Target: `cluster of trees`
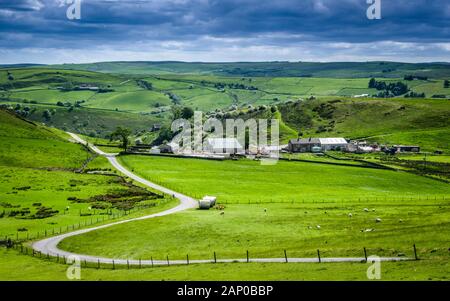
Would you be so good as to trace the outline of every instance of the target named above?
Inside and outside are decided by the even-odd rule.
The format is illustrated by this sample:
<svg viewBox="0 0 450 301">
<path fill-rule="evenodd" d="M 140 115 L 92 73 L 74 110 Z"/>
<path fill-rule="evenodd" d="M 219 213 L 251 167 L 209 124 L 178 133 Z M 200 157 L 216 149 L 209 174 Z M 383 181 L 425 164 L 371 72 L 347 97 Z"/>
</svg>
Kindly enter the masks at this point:
<svg viewBox="0 0 450 301">
<path fill-rule="evenodd" d="M 420 80 L 428 80 L 428 77 L 424 76 L 410 75 L 405 75 L 404 78 L 404 80 L 411 81 L 415 79 Z"/>
<path fill-rule="evenodd" d="M 47 109 L 43 111 L 42 116 L 47 122 L 51 120 L 52 116 L 56 114 L 56 110 L 54 109 L 48 110 L 50 109 Z"/>
<path fill-rule="evenodd" d="M 167 95 L 171 100 L 174 105 L 179 105 L 181 103 L 181 99 L 175 94 L 171 92 L 168 92 Z"/>
<path fill-rule="evenodd" d="M 237 83 L 215 83 L 214 86 L 217 89 L 221 90 L 227 87 L 231 89 L 235 89 L 250 90 L 258 90 L 258 88 L 254 86 L 248 86 L 243 84 Z"/>
<path fill-rule="evenodd" d="M 81 101 L 76 101 L 75 104 L 68 102 L 63 103 L 62 101 L 58 101 L 56 105 L 60 107 L 68 107 L 68 111 L 71 112 L 73 111 L 75 107 L 81 107 L 81 104 L 85 102 L 84 100 L 79 100 Z"/>
<path fill-rule="evenodd" d="M 377 81 L 373 78 L 371 78 L 368 85 L 369 88 L 373 88 L 380 91 L 376 96 L 379 97 L 392 97 L 401 95 L 407 93 L 409 90 L 408 86 L 404 83 L 400 82 L 387 83 L 383 81 Z"/>
<path fill-rule="evenodd" d="M 445 80 L 444 83 L 444 88 L 449 88 L 450 86 L 450 81 L 449 80 Z"/>
<path fill-rule="evenodd" d="M 11 111 L 13 111 L 18 115 L 23 117 L 27 117 L 32 114 L 37 110 L 35 107 L 23 106 L 21 104 L 17 104 L 13 107 L 10 105 L 2 105 L 1 107 Z"/>
<path fill-rule="evenodd" d="M 189 107 L 184 107 L 179 105 L 175 105 L 171 107 L 172 116 L 172 120 L 182 119 L 186 119 L 187 120 L 193 117 L 194 113 L 194 111 L 193 109 Z"/>
</svg>

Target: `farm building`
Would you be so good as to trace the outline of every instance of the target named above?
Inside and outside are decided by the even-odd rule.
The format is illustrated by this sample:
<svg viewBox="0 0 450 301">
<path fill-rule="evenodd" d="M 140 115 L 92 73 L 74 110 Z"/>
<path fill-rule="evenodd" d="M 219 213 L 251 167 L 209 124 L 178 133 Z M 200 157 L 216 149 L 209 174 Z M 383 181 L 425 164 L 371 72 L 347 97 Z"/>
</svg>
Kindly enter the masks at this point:
<svg viewBox="0 0 450 301">
<path fill-rule="evenodd" d="M 319 138 L 322 150 L 324 151 L 337 150 L 345 150 L 348 144 L 348 142 L 343 138 Z"/>
<path fill-rule="evenodd" d="M 159 149 L 160 153 L 175 153 L 179 151 L 179 145 L 173 142 L 171 142 L 159 146 Z"/>
<path fill-rule="evenodd" d="M 292 139 L 289 141 L 288 148 L 289 152 L 297 153 L 312 152 L 314 147 L 320 147 L 320 142 L 319 138 L 302 138 L 300 139 Z"/>
<path fill-rule="evenodd" d="M 344 138 L 304 138 L 300 139 L 293 139 L 289 141 L 288 150 L 295 153 L 298 152 L 302 153 L 303 152 L 317 152 L 335 150 L 343 150 L 347 148 L 348 142 Z"/>
<path fill-rule="evenodd" d="M 150 131 L 153 132 L 161 130 L 161 125 L 159 124 L 154 124 L 151 129 Z"/>
<path fill-rule="evenodd" d="M 420 146 L 402 145 L 395 145 L 392 147 L 397 149 L 397 152 L 420 152 Z"/>
<path fill-rule="evenodd" d="M 243 148 L 236 138 L 209 138 L 206 140 L 204 152 L 205 151 L 211 153 L 217 153 L 238 154 L 244 154 L 245 152 Z"/>
</svg>

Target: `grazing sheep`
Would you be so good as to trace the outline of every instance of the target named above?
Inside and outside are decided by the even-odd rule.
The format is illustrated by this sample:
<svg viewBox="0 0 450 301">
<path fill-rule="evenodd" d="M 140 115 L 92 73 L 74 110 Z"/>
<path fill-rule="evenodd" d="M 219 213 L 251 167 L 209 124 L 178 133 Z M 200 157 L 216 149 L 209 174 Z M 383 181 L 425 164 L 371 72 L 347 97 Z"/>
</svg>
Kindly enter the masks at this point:
<svg viewBox="0 0 450 301">
<path fill-rule="evenodd" d="M 222 211 L 220 213 L 221 216 L 224 216 L 224 213 L 226 212 Z"/>
<path fill-rule="evenodd" d="M 375 212 L 375 209 L 372 209 L 372 212 Z"/>
<path fill-rule="evenodd" d="M 399 219 L 399 223 L 402 223 L 404 221 L 401 219 Z"/>
<path fill-rule="evenodd" d="M 318 225 L 315 227 L 320 230 L 322 228 L 320 227 L 322 226 Z"/>
<path fill-rule="evenodd" d="M 352 213 L 349 213 L 348 216 L 349 217 L 351 218 L 353 216 Z"/>
<path fill-rule="evenodd" d="M 374 231 L 374 229 L 365 229 L 365 232 L 370 232 Z"/>
<path fill-rule="evenodd" d="M 312 229 L 312 227 L 310 226 L 308 226 L 308 229 Z"/>
<path fill-rule="evenodd" d="M 381 218 L 376 218 L 375 222 L 376 221 L 378 223 L 380 223 L 382 221 Z"/>
<path fill-rule="evenodd" d="M 364 208 L 363 211 L 365 212 L 369 212 L 369 209 L 368 208 Z"/>
</svg>

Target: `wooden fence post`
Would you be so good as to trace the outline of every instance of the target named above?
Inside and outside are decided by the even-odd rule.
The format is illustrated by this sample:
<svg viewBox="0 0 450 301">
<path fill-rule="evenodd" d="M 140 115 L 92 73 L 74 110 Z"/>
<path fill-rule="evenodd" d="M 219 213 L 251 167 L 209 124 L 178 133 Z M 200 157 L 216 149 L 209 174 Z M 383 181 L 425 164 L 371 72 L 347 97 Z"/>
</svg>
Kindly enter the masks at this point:
<svg viewBox="0 0 450 301">
<path fill-rule="evenodd" d="M 214 263 L 217 263 L 217 260 L 216 253 L 214 250 Z"/>
<path fill-rule="evenodd" d="M 320 251 L 321 250 L 317 249 L 317 252 L 319 263 L 321 263 L 321 260 Z"/>
<path fill-rule="evenodd" d="M 168 267 L 170 265 L 169 258 L 168 254 L 167 256 L 167 261 Z"/>
<path fill-rule="evenodd" d="M 415 243 L 413 246 L 415 258 L 415 260 L 418 260 L 417 252 Z"/>
<path fill-rule="evenodd" d="M 286 250 L 284 250 L 285 262 L 288 263 L 287 253 Z"/>
<path fill-rule="evenodd" d="M 189 265 L 189 257 L 187 253 L 187 265 Z"/>
<path fill-rule="evenodd" d="M 247 257 L 247 263 L 249 263 L 249 253 L 248 249 L 246 253 Z"/>
<path fill-rule="evenodd" d="M 152 255 L 151 257 L 151 263 L 152 269 L 154 267 Z"/>
<path fill-rule="evenodd" d="M 364 246 L 364 252 L 365 260 L 367 263 L 367 252 L 365 247 Z"/>
</svg>

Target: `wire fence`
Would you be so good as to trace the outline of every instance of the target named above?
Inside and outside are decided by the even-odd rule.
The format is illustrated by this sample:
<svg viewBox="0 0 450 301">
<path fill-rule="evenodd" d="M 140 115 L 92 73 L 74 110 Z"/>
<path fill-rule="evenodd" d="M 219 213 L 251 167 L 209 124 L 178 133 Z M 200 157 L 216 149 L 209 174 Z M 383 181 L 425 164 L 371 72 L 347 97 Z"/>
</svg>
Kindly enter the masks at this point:
<svg viewBox="0 0 450 301">
<path fill-rule="evenodd" d="M 255 256 L 248 250 L 242 251 L 242 257 L 230 259 L 225 257 L 219 259 L 219 253 L 212 251 L 209 258 L 194 259 L 187 253 L 184 259 L 178 258 L 173 260 L 168 254 L 162 259 L 156 259 L 152 256 L 148 259 L 104 259 L 90 260 L 80 259 L 77 264 L 81 267 L 87 268 L 104 269 L 136 269 L 154 267 L 197 264 L 202 263 L 210 263 L 212 264 L 225 262 L 230 263 L 274 262 L 279 263 L 313 263 L 342 262 L 345 260 L 354 262 L 367 263 L 379 249 L 362 247 L 359 251 L 359 254 L 345 257 L 341 254 L 335 256 L 329 251 L 324 252 L 318 248 L 314 257 L 305 257 L 289 256 L 290 252 L 285 249 L 279 252 L 280 257 L 267 257 Z M 21 254 L 60 264 L 71 265 L 75 263 L 74 258 L 67 257 L 63 255 L 53 255 L 45 254 L 35 250 L 29 246 L 21 244 L 14 244 L 10 247 L 17 251 Z M 380 257 L 380 260 L 391 261 L 403 260 L 414 261 L 420 260 L 418 251 L 414 243 L 408 252 L 403 253 L 399 253 L 397 258 L 393 257 Z"/>
</svg>

